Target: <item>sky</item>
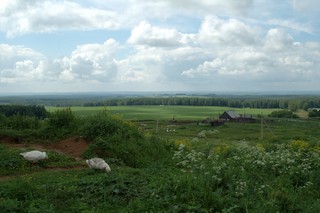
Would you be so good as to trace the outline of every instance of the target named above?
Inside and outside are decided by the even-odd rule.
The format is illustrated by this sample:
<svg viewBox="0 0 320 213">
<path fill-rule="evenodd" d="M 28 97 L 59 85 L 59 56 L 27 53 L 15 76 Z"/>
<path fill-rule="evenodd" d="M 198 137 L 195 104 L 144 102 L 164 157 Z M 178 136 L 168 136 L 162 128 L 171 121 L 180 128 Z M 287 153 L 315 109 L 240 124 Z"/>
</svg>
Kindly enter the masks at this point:
<svg viewBox="0 0 320 213">
<path fill-rule="evenodd" d="M 320 91 L 320 0 L 133 0 L 16 0 L 0 0 L 0 93 L 92 92 L 139 91 L 247 91 L 255 92 L 274 91 Z"/>
</svg>

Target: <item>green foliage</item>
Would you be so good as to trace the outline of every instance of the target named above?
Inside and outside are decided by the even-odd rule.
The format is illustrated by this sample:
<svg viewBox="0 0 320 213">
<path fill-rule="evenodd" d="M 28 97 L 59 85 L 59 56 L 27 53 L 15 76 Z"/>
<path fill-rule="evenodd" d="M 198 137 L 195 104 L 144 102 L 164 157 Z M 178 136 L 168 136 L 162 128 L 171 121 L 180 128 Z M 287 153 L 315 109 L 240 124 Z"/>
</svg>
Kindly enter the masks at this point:
<svg viewBox="0 0 320 213">
<path fill-rule="evenodd" d="M 289 211 L 294 212 L 308 211 L 316 212 L 320 210 L 319 207 L 310 207 L 307 203 L 317 202 L 320 196 L 316 189 L 320 187 L 317 176 L 320 168 L 319 158 L 320 152 L 314 152 L 311 146 L 302 141 L 294 141 L 288 145 L 280 145 L 270 144 L 255 147 L 244 143 L 232 146 L 219 148 L 214 148 L 213 153 L 208 156 L 194 150 L 186 151 L 182 145 L 173 156 L 179 166 L 185 174 L 178 177 L 172 184 L 176 185 L 178 193 L 175 201 L 179 209 L 184 210 L 186 205 L 194 208 L 198 205 L 206 210 L 217 211 L 224 211 L 233 209 L 233 212 L 246 212 L 256 211 L 279 212 Z"/>
<path fill-rule="evenodd" d="M 36 117 L 40 119 L 43 119 L 47 117 L 47 112 L 44 106 L 30 105 L 0 105 L 0 114 L 4 114 L 5 116 L 10 117 L 16 115 L 34 117 Z"/>
<path fill-rule="evenodd" d="M 160 105 L 191 106 L 216 106 L 244 108 L 277 108 L 295 110 L 297 109 L 320 108 L 320 100 L 319 95 L 306 94 L 298 95 L 266 95 L 262 94 L 258 95 L 220 95 L 208 93 L 173 94 L 175 93 L 161 94 L 140 93 L 138 94 L 118 94 L 114 93 L 80 94 L 47 95 L 34 95 L 22 96 L 0 97 L 0 102 L 11 104 L 31 105 L 38 104 L 49 106 L 67 107 L 74 106 L 82 106 L 86 107 L 101 106 L 141 106 L 145 105 L 154 106 Z"/>
<path fill-rule="evenodd" d="M 320 117 L 320 110 L 317 110 L 315 109 L 313 110 L 308 113 L 308 117 Z"/>
<path fill-rule="evenodd" d="M 254 96 L 246 95 L 240 96 L 233 95 L 220 96 L 202 95 L 192 95 L 183 97 L 179 96 L 172 95 L 168 96 L 163 94 L 162 96 L 152 97 L 134 97 L 114 98 L 110 98 L 106 100 L 102 101 L 90 102 L 84 103 L 83 106 L 139 106 L 146 106 L 144 105 L 153 106 L 161 105 L 180 106 L 221 106 L 225 107 L 246 108 L 276 108 L 289 109 L 295 111 L 298 109 L 303 109 L 305 110 L 312 107 L 320 107 L 320 98 L 317 96 L 294 96 L 286 95 L 282 96 L 272 95 L 259 95 Z"/>
<path fill-rule="evenodd" d="M 49 114 L 49 116 L 48 125 L 52 128 L 57 128 L 59 129 L 64 128 L 68 128 L 72 127 L 75 123 L 76 118 L 74 114 L 71 110 L 70 108 L 65 108 L 67 109 L 58 110 Z"/>
<path fill-rule="evenodd" d="M 164 159 L 169 151 L 170 147 L 166 141 L 153 137 L 146 137 L 140 132 L 136 126 L 129 122 L 127 122 L 117 116 L 112 115 L 105 111 L 87 119 L 81 130 L 81 133 L 83 137 L 91 141 L 88 149 L 84 155 L 85 158 L 96 156 L 107 158 L 114 158 L 124 163 L 129 166 L 136 167 L 142 167 L 148 165 L 156 160 Z"/>
<path fill-rule="evenodd" d="M 276 111 L 272 112 L 269 116 L 271 117 L 282 118 L 298 118 L 298 116 L 291 111 L 285 110 L 279 110 L 281 111 Z"/>
<path fill-rule="evenodd" d="M 1 212 L 11 212 L 12 209 L 15 212 L 122 212 L 131 212 L 130 206 L 126 207 L 131 200 L 140 197 L 144 197 L 150 177 L 150 173 L 136 170 L 128 169 L 124 171 L 118 171 L 112 176 L 106 176 L 106 173 L 94 173 L 86 171 L 65 172 L 61 173 L 57 172 L 50 175 L 46 174 L 37 174 L 33 175 L 28 178 L 5 182 L 0 182 L 1 189 L 0 194 L 0 206 L 3 207 Z"/>
<path fill-rule="evenodd" d="M 13 117 L 7 118 L 6 127 L 9 128 L 18 130 L 31 129 L 36 129 L 40 127 L 40 120 L 35 117 L 26 116 L 16 115 L 11 116 Z"/>
<path fill-rule="evenodd" d="M 83 120 L 83 124 L 80 129 L 80 132 L 83 137 L 90 141 L 92 141 L 100 137 L 107 137 L 117 135 L 124 140 L 132 140 L 142 138 L 143 136 L 133 124 L 124 120 L 120 117 L 107 112 L 108 111 L 103 111 L 98 113 Z"/>
<path fill-rule="evenodd" d="M 29 171 L 30 167 L 29 166 L 29 162 L 25 161 L 19 154 L 20 152 L 19 150 L 11 149 L 6 148 L 4 145 L 0 145 L 0 175 L 9 175 L 18 173 L 25 172 Z"/>
<path fill-rule="evenodd" d="M 79 121 L 70 108 L 66 108 L 66 109 L 59 110 L 50 113 L 48 118 L 45 122 L 41 134 L 46 138 L 54 140 L 61 139 L 71 134 L 76 132 L 79 127 Z"/>
</svg>

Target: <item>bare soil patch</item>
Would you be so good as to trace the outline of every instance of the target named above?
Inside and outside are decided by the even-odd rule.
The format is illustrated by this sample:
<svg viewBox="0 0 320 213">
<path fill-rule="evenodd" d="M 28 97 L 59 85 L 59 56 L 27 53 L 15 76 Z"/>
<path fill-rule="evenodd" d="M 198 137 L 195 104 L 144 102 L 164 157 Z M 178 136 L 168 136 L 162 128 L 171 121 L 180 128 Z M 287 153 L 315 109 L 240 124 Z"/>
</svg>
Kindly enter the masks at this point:
<svg viewBox="0 0 320 213">
<path fill-rule="evenodd" d="M 36 143 L 21 143 L 13 138 L 9 137 L 4 137 L 0 138 L 0 143 L 4 144 L 7 146 L 15 148 L 26 149 L 30 148 L 44 151 L 46 150 L 50 150 L 66 154 L 71 156 L 79 160 L 79 159 L 83 158 L 81 156 L 87 148 L 88 146 L 88 142 L 81 137 L 77 136 L 74 136 L 55 143 L 46 144 L 46 143 L 41 144 L 41 143 L 34 144 Z"/>
<path fill-rule="evenodd" d="M 55 143 L 50 144 L 40 143 L 20 143 L 20 140 L 16 140 L 15 138 L 9 137 L 1 137 L 0 139 L 0 143 L 5 145 L 9 147 L 16 148 L 23 150 L 28 149 L 34 149 L 42 151 L 50 150 L 61 153 L 71 156 L 77 160 L 79 161 L 83 160 L 82 155 L 87 148 L 88 146 L 88 142 L 81 137 L 77 136 L 74 136 Z M 85 164 L 77 166 L 66 168 L 62 168 L 58 167 L 52 168 L 45 168 L 45 170 L 56 171 L 60 171 L 75 170 L 87 168 Z M 8 180 L 24 175 L 15 175 L 11 176 L 4 176 L 0 177 L 0 181 Z"/>
<path fill-rule="evenodd" d="M 47 147 L 48 149 L 52 148 L 53 150 L 57 150 L 65 154 L 70 155 L 76 158 L 81 159 L 81 156 L 87 148 L 88 146 L 88 142 L 81 137 L 75 136 L 70 138 L 69 138 L 59 142 L 58 143 L 50 144 Z"/>
</svg>

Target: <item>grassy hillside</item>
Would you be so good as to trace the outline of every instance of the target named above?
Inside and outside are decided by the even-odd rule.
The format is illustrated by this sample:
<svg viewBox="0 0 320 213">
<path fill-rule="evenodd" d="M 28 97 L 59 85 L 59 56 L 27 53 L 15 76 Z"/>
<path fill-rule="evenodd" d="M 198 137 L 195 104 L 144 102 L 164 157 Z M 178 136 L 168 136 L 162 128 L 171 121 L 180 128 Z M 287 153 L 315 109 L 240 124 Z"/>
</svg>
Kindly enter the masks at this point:
<svg viewBox="0 0 320 213">
<path fill-rule="evenodd" d="M 316 119 L 272 119 L 258 120 L 254 123 L 226 122 L 223 126 L 216 127 L 200 124 L 196 121 L 209 117 L 216 117 L 228 108 L 218 107 L 148 106 L 126 107 L 101 108 L 93 107 L 72 107 L 71 111 L 60 108 L 48 108 L 52 115 L 38 125 L 45 125 L 43 131 L 35 131 L 39 136 L 44 137 L 49 135 L 53 138 L 74 134 L 81 134 L 81 138 L 89 141 L 88 146 L 81 159 L 77 161 L 69 156 L 48 149 L 49 159 L 35 167 L 22 159 L 16 147 L 0 146 L 1 171 L 0 180 L 0 207 L 2 212 L 215 212 L 320 212 L 320 160 L 320 121 Z M 76 169 L 51 171 L 56 167 L 66 168 L 85 165 L 84 159 L 95 156 L 103 157 L 110 165 L 112 172 L 96 171 L 81 167 Z M 239 114 L 266 115 L 273 110 L 235 109 Z M 22 130 L 14 130 L 11 134 L 21 134 Z M 45 143 L 57 143 L 47 139 Z M 174 115 L 176 122 L 171 122 Z M 134 120 L 129 123 L 127 119 Z"/>
</svg>

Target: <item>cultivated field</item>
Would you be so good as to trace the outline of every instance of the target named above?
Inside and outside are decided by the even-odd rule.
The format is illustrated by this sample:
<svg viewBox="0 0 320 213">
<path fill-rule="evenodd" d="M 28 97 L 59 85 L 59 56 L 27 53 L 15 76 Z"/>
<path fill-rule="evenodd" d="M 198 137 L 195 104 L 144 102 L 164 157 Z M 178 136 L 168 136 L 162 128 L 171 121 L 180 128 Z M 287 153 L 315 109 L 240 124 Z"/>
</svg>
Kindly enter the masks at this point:
<svg viewBox="0 0 320 213">
<path fill-rule="evenodd" d="M 106 110 L 112 113 L 119 114 L 125 119 L 136 120 L 169 120 L 174 117 L 178 120 L 202 120 L 208 117 L 214 118 L 218 118 L 220 114 L 227 110 L 234 110 L 240 114 L 259 115 L 267 115 L 274 111 L 278 109 L 265 109 L 243 108 L 237 108 L 209 106 L 196 107 L 194 106 L 108 106 L 106 107 L 71 107 L 72 110 L 76 115 L 85 116 L 94 114 L 100 111 Z M 63 109 L 63 107 L 46 107 L 47 110 L 52 112 L 56 110 Z"/>
</svg>

